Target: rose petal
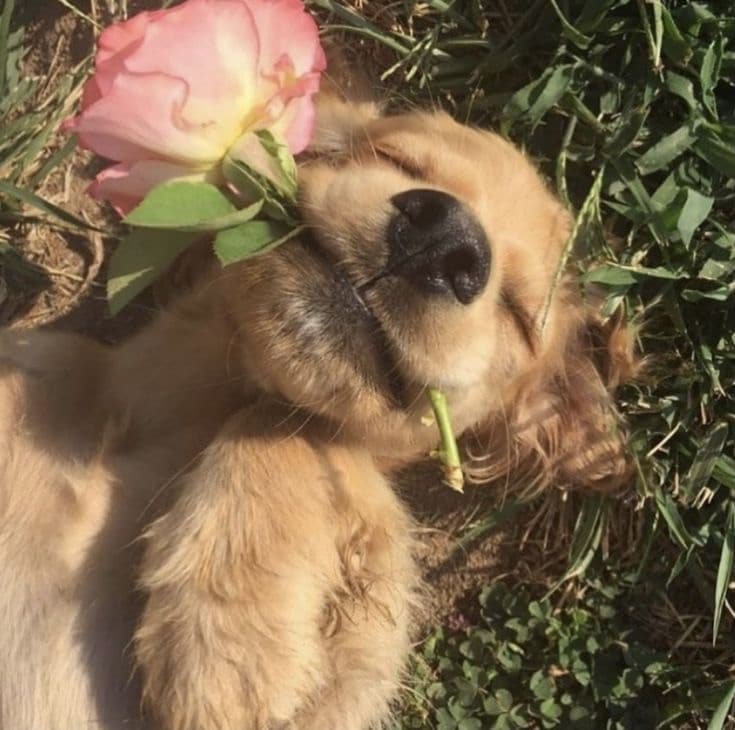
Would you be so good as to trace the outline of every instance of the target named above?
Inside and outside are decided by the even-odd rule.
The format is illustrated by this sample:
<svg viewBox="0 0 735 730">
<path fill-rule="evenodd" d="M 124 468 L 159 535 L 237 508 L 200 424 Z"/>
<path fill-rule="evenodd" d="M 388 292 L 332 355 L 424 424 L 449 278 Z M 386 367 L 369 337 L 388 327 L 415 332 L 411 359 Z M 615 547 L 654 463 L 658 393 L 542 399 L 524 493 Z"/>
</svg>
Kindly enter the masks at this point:
<svg viewBox="0 0 735 730">
<path fill-rule="evenodd" d="M 312 71 L 323 71 L 326 67 L 326 60 L 319 41 L 318 28 L 313 18 L 307 13 L 301 0 L 248 0 L 248 5 L 253 13 L 260 41 L 259 68 L 264 75 L 272 74 L 282 56 L 286 55 L 291 61 L 294 73 L 297 77 Z"/>
<path fill-rule="evenodd" d="M 224 151 L 222 145 L 211 132 L 216 130 L 214 117 L 211 125 L 188 125 L 180 115 L 187 98 L 188 87 L 183 80 L 159 74 L 134 74 L 125 72 L 118 75 L 109 91 L 73 120 L 67 129 L 78 132 L 82 145 L 109 159 L 128 162 L 154 157 L 163 157 L 195 165 L 210 164 L 220 158 Z"/>
<path fill-rule="evenodd" d="M 233 105 L 251 102 L 256 78 L 259 47 L 257 30 L 247 4 L 241 0 L 188 0 L 188 1 L 150 19 L 141 42 L 127 54 L 124 62 L 126 70 L 138 73 L 154 72 L 184 78 L 188 84 L 190 99 L 215 105 L 212 116 L 218 117 L 232 110 Z"/>
<path fill-rule="evenodd" d="M 138 162 L 117 164 L 102 171 L 89 186 L 87 192 L 94 198 L 109 201 L 122 216 L 131 211 L 153 187 L 170 180 L 183 179 L 194 181 L 202 181 L 211 176 L 204 172 L 192 172 L 191 168 L 164 161 L 152 160 L 146 160 Z"/>
<path fill-rule="evenodd" d="M 97 47 L 96 64 L 105 63 L 113 56 L 124 51 L 129 51 L 131 46 L 142 39 L 150 22 L 164 14 L 164 10 L 139 12 L 128 20 L 115 23 L 106 28 L 99 36 Z"/>
<path fill-rule="evenodd" d="M 104 31 L 99 40 L 95 75 L 83 88 L 82 114 L 64 123 L 64 129 L 79 133 L 81 144 L 108 158 L 130 163 L 152 158 L 191 166 L 200 170 L 214 167 L 230 145 L 248 129 L 268 128 L 287 141 L 293 153 L 301 151 L 310 139 L 315 114 L 310 96 L 318 89 L 319 72 L 326 66 L 315 23 L 299 0 L 186 0 L 173 8 L 139 14 Z"/>
<path fill-rule="evenodd" d="M 102 97 L 102 92 L 97 82 L 96 76 L 92 76 L 84 85 L 82 92 L 82 99 L 81 103 L 82 109 L 86 109 Z"/>
<path fill-rule="evenodd" d="M 268 108 L 269 116 L 273 121 L 264 123 L 274 135 L 286 141 L 292 153 L 297 154 L 305 149 L 311 140 L 315 117 L 315 108 L 311 95 L 318 90 L 320 78 L 319 74 L 315 73 L 304 76 L 296 83 L 284 89 L 273 99 Z"/>
<path fill-rule="evenodd" d="M 118 73 L 125 69 L 125 58 L 131 54 L 141 43 L 151 21 L 166 11 L 160 10 L 151 12 L 142 12 L 135 15 L 131 19 L 113 24 L 103 31 L 98 40 L 95 61 L 95 73 L 91 80 L 95 82 L 100 95 L 107 93 L 111 87 Z M 97 99 L 93 96 L 86 97 L 82 96 L 82 109 L 85 109 Z"/>
</svg>

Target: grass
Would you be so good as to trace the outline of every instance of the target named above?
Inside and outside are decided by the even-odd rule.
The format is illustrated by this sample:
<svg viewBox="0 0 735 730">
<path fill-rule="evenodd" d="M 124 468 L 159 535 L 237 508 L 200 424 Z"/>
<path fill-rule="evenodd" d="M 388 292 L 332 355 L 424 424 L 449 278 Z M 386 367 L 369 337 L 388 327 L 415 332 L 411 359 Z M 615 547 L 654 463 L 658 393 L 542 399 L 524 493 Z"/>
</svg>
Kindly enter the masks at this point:
<svg viewBox="0 0 735 730">
<path fill-rule="evenodd" d="M 88 289 L 101 262 L 102 245 L 98 237 L 92 242 L 89 235 L 95 226 L 50 198 L 64 198 L 62 190 L 76 147 L 75 141 L 58 132 L 62 120 L 73 112 L 92 59 L 92 49 L 79 63 L 72 65 L 61 63 L 61 44 L 56 44 L 51 58 L 45 59 L 46 72 L 31 73 L 31 45 L 24 19 L 29 9 L 15 0 L 5 0 L 0 9 L 0 309 L 12 316 L 40 293 L 47 292 L 54 305 L 34 322 L 38 324 L 69 311 Z M 40 243 L 40 255 L 33 255 L 31 242 L 58 240 L 60 249 L 75 234 L 83 241 L 92 243 L 94 261 L 84 276 L 64 263 L 57 264 Z"/>
<path fill-rule="evenodd" d="M 394 57 L 381 77 L 406 97 L 443 105 L 470 122 L 498 127 L 538 159 L 561 197 L 578 213 L 574 240 L 575 260 L 587 288 L 602 291 L 607 314 L 621 306 L 639 329 L 639 349 L 647 359 L 646 379 L 625 389 L 620 401 L 631 431 L 630 444 L 639 472 L 627 503 L 577 496 L 574 522 L 567 517 L 558 546 L 569 553 L 565 568 L 539 578 L 537 599 L 548 589 L 559 610 L 546 626 L 547 656 L 531 666 L 552 673 L 561 641 L 551 624 L 580 609 L 602 621 L 594 606 L 581 607 L 591 579 L 638 609 L 624 614 L 616 631 L 646 631 L 651 650 L 663 650 L 667 672 L 645 691 L 660 700 L 659 716 L 625 721 L 625 714 L 600 707 L 588 727 L 724 727 L 732 698 L 734 649 L 731 590 L 735 533 L 735 230 L 735 10 L 730 2 L 603 0 L 519 3 L 441 2 L 365 5 L 363 14 L 331 0 L 314 0 L 344 27 L 387 48 Z M 492 623 L 447 638 L 441 630 L 426 643 L 412 701 L 403 726 L 451 728 L 518 727 L 572 727 L 568 716 L 522 715 L 534 695 L 529 682 L 505 714 L 490 711 L 481 702 L 492 702 L 492 682 L 477 686 L 477 696 L 465 690 L 476 669 L 460 647 L 494 629 Z M 553 520 L 564 510 L 565 494 L 550 494 L 535 506 Z M 493 513 L 470 525 L 473 538 L 497 524 Z M 502 681 L 530 676 L 531 668 L 511 669 L 499 664 Z M 703 698 L 709 689 L 720 702 L 719 713 Z"/>
<path fill-rule="evenodd" d="M 467 610 L 466 628 L 437 627 L 418 650 L 396 727 L 479 729 L 527 727 L 734 728 L 735 648 L 732 598 L 735 531 L 735 10 L 729 0 L 535 0 L 427 0 L 421 3 L 312 0 L 328 35 L 341 35 L 369 61 L 398 106 L 409 103 L 442 105 L 462 120 L 501 129 L 539 161 L 559 195 L 578 213 L 571 249 L 587 290 L 601 294 L 607 314 L 620 307 L 639 328 L 638 345 L 647 362 L 645 379 L 624 388 L 619 401 L 628 422 L 638 475 L 626 499 L 616 501 L 551 491 L 527 508 L 508 507 L 475 517 L 464 534 L 467 544 L 512 519 L 518 526 L 518 551 L 544 557 L 545 566 L 531 575 L 517 571 L 504 578 L 504 586 L 489 586 Z M 25 43 L 11 0 L 6 0 L 0 18 L 0 269 L 43 273 L 25 260 L 21 239 L 32 226 L 81 231 L 86 222 L 43 197 L 45 181 L 68 164 L 73 149 L 53 134 L 77 96 L 87 60 L 54 82 L 21 74 Z M 68 1 L 87 16 L 98 5 Z"/>
<path fill-rule="evenodd" d="M 29 50 L 26 38 L 26 30 L 23 26 L 11 24 L 15 7 L 15 0 L 5 0 L 0 15 L 0 192 L 4 195 L 0 212 L 0 224 L 9 225 L 25 221 L 36 222 L 30 215 L 46 214 L 53 223 L 61 223 L 81 229 L 89 227 L 84 220 L 40 197 L 36 192 L 52 172 L 64 163 L 75 150 L 74 140 L 66 139 L 60 144 L 57 135 L 62 120 L 71 114 L 85 78 L 90 57 L 74 68 L 54 71 L 53 61 L 48 77 L 25 74 L 23 65 Z M 32 212 L 21 209 L 18 204 L 25 204 Z"/>
<path fill-rule="evenodd" d="M 692 676 L 690 668 L 672 662 L 666 651 L 651 644 L 625 597 L 626 591 L 608 576 L 608 581 L 588 580 L 573 605 L 559 606 L 547 598 L 535 599 L 522 588 L 496 583 L 480 592 L 478 625 L 465 632 L 450 632 L 439 627 L 425 642 L 413 665 L 421 700 L 406 704 L 398 728 L 436 727 L 445 730 L 468 730 L 528 728 L 569 728 L 574 730 L 666 728 L 677 727 L 688 718 L 710 716 L 730 695 L 731 685 L 703 682 L 703 677 Z"/>
</svg>

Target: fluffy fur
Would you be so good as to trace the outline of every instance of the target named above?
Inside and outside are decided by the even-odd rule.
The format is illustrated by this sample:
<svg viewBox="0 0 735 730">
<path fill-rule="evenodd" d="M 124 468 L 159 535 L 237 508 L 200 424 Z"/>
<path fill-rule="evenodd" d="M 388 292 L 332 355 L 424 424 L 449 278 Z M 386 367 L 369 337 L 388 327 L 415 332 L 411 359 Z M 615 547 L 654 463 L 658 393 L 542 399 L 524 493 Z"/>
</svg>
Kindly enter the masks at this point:
<svg viewBox="0 0 735 730">
<path fill-rule="evenodd" d="M 0 334 L 0 652 L 0 729 L 5 730 L 157 729 L 164 730 L 364 730 L 386 718 L 407 652 L 418 578 L 412 558 L 411 520 L 385 480 L 390 469 L 424 456 L 436 444 L 436 429 L 427 425 L 426 383 L 444 389 L 457 430 L 466 433 L 469 476 L 484 483 L 510 474 L 521 490 L 538 489 L 553 482 L 608 490 L 621 482 L 628 468 L 610 392 L 629 364 L 628 339 L 619 323 L 603 324 L 584 308 L 571 278 L 555 285 L 570 218 L 520 151 L 493 134 L 461 126 L 442 113 L 381 116 L 372 104 L 347 103 L 333 96 L 322 99 L 316 141 L 300 168 L 303 213 L 315 234 L 238 265 L 208 270 L 143 331 L 113 350 L 70 334 L 10 330 Z M 468 306 L 421 293 L 385 270 L 390 196 L 417 186 L 447 191 L 468 206 L 485 230 L 493 253 L 490 279 L 482 295 Z M 367 319 L 355 302 L 353 288 L 360 288 L 373 316 Z M 375 347 L 376 325 L 382 331 L 383 349 Z M 394 365 L 386 369 L 385 342 Z M 396 403 L 395 377 L 403 395 Z"/>
</svg>

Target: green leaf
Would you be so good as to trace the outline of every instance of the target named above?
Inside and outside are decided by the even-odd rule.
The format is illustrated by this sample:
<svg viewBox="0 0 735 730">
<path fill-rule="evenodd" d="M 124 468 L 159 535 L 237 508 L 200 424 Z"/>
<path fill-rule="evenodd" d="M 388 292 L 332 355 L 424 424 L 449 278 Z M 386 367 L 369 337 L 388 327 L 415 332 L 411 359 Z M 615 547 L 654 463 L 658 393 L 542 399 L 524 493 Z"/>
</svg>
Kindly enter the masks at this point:
<svg viewBox="0 0 735 730">
<path fill-rule="evenodd" d="M 211 227 L 212 223 L 241 212 L 220 189 L 210 183 L 175 180 L 154 187 L 137 207 L 132 210 L 124 219 L 126 223 L 141 227 L 196 231 L 217 230 Z M 256 214 L 257 210 L 251 216 Z"/>
<path fill-rule="evenodd" d="M 661 5 L 661 9 L 664 32 L 662 46 L 664 52 L 670 59 L 676 63 L 686 64 L 692 55 L 692 49 L 677 26 L 671 13 L 662 3 L 657 3 Z"/>
<path fill-rule="evenodd" d="M 697 274 L 697 278 L 718 282 L 726 280 L 735 272 L 735 260 L 731 261 L 718 261 L 714 259 L 708 259 Z"/>
<path fill-rule="evenodd" d="M 237 187 L 246 197 L 252 195 L 252 187 L 272 188 L 272 193 L 275 198 L 285 197 L 287 201 L 294 202 L 296 198 L 297 184 L 297 175 L 296 164 L 288 146 L 279 140 L 267 129 L 244 134 L 227 153 L 226 161 L 236 162 L 249 173 L 244 188 Z"/>
<path fill-rule="evenodd" d="M 475 718 L 464 718 L 459 722 L 457 726 L 457 730 L 483 730 L 481 721 Z"/>
<path fill-rule="evenodd" d="M 714 90 L 719 80 L 723 54 L 723 41 L 722 36 L 718 36 L 718 38 L 712 42 L 705 53 L 700 70 L 700 81 L 702 89 L 702 95 L 705 106 L 715 119 L 718 117 L 717 104 Z"/>
<path fill-rule="evenodd" d="M 304 230 L 304 226 L 292 228 L 282 223 L 258 220 L 245 223 L 219 232 L 214 240 L 214 250 L 221 263 L 225 266 L 255 255 L 259 255 L 267 252 L 298 235 Z"/>
<path fill-rule="evenodd" d="M 529 687 L 537 699 L 546 700 L 553 697 L 555 692 L 555 685 L 554 680 L 546 676 L 544 670 L 539 670 L 530 677 Z"/>
<path fill-rule="evenodd" d="M 107 292 L 109 309 L 112 315 L 116 314 L 138 294 L 148 286 L 162 273 L 167 270 L 180 253 L 193 243 L 201 234 L 193 232 L 183 232 L 168 230 L 135 229 L 120 241 L 110 260 L 108 271 Z"/>
<path fill-rule="evenodd" d="M 666 89 L 671 93 L 681 98 L 687 105 L 690 112 L 698 112 L 699 106 L 696 98 L 692 81 L 688 78 L 672 71 L 666 71 L 664 78 Z"/>
<path fill-rule="evenodd" d="M 657 242 L 663 242 L 667 237 L 667 232 L 660 220 L 660 213 L 655 206 L 644 184 L 636 173 L 633 162 L 625 156 L 613 162 L 614 168 L 618 171 L 620 178 L 635 201 L 640 212 L 644 214 L 649 229 Z"/>
<path fill-rule="evenodd" d="M 244 198 L 254 200 L 263 199 L 263 211 L 268 216 L 291 224 L 295 224 L 294 218 L 284 204 L 282 197 L 270 181 L 242 161 L 234 159 L 227 155 L 223 161 L 222 170 L 226 180 L 238 190 Z"/>
<path fill-rule="evenodd" d="M 715 606 L 713 620 L 713 647 L 716 643 L 723 610 L 733 570 L 733 556 L 735 549 L 735 501 L 730 500 L 728 511 L 728 515 L 718 568 L 715 593 Z"/>
<path fill-rule="evenodd" d="M 631 111 L 624 115 L 619 124 L 617 129 L 609 141 L 605 143 L 604 150 L 605 154 L 612 158 L 618 157 L 630 148 L 637 139 L 648 117 L 650 110 L 648 107 L 642 106 Z"/>
<path fill-rule="evenodd" d="M 501 712 L 508 712 L 511 708 L 513 704 L 513 699 L 512 695 L 508 690 L 502 689 L 498 689 L 494 694 L 495 699 Z"/>
<path fill-rule="evenodd" d="M 546 71 L 537 79 L 528 84 L 515 93 L 507 103 L 503 110 L 503 120 L 502 129 L 505 134 L 515 120 L 521 120 L 533 126 L 557 103 L 567 89 L 572 79 L 574 69 L 573 65 L 563 65 Z"/>
<path fill-rule="evenodd" d="M 716 169 L 729 178 L 735 178 L 735 146 L 729 143 L 719 136 L 713 129 L 703 130 L 700 137 L 694 146 L 696 153 Z"/>
<path fill-rule="evenodd" d="M 297 170 L 295 161 L 287 145 L 275 138 L 269 130 L 263 129 L 255 133 L 264 149 L 276 164 L 278 169 L 278 176 L 272 181 L 278 190 L 291 199 L 295 199 L 297 190 Z"/>
<path fill-rule="evenodd" d="M 695 231 L 707 218 L 711 211 L 715 201 L 714 197 L 705 196 L 690 188 L 687 191 L 687 197 L 678 219 L 677 224 L 677 228 L 685 245 L 689 246 Z"/>
<path fill-rule="evenodd" d="M 520 671 L 522 664 L 522 654 L 509 642 L 502 642 L 499 646 L 496 652 L 496 658 L 499 664 L 510 674 L 514 674 Z"/>
<path fill-rule="evenodd" d="M 681 280 L 682 275 L 662 267 L 626 266 L 611 263 L 595 268 L 583 275 L 583 282 L 588 283 L 595 283 L 613 286 L 627 285 L 650 278 L 668 280 Z"/>
<path fill-rule="evenodd" d="M 503 712 L 498 702 L 494 696 L 487 696 L 483 701 L 483 707 L 484 711 L 487 715 L 496 716 L 502 714 Z"/>
<path fill-rule="evenodd" d="M 722 730 L 724 729 L 735 699 L 735 683 L 733 681 L 717 707 L 707 727 L 707 730 Z"/>
<path fill-rule="evenodd" d="M 552 698 L 550 698 L 542 702 L 539 708 L 544 717 L 550 720 L 558 720 L 562 715 L 563 711 L 561 706 Z"/>
<path fill-rule="evenodd" d="M 587 708 L 577 705 L 570 708 L 569 713 L 569 720 L 572 722 L 578 722 L 586 719 L 590 717 L 590 712 Z"/>
<path fill-rule="evenodd" d="M 437 711 L 436 715 L 438 723 L 438 730 L 456 730 L 457 726 L 456 720 L 452 716 L 447 709 L 442 707 Z"/>
<path fill-rule="evenodd" d="M 640 157 L 636 161 L 636 166 L 641 175 L 646 175 L 668 166 L 674 160 L 693 145 L 697 138 L 693 124 L 687 123 L 672 133 L 664 137 L 651 147 Z"/>
<path fill-rule="evenodd" d="M 631 285 L 637 281 L 631 269 L 611 264 L 598 267 L 586 272 L 583 276 L 583 281 L 588 284 L 591 283 L 600 284 L 617 287 Z"/>
<path fill-rule="evenodd" d="M 690 302 L 698 302 L 706 300 L 721 302 L 726 301 L 733 292 L 728 286 L 723 285 L 707 290 L 692 289 L 688 288 L 681 291 L 681 298 Z"/>
</svg>

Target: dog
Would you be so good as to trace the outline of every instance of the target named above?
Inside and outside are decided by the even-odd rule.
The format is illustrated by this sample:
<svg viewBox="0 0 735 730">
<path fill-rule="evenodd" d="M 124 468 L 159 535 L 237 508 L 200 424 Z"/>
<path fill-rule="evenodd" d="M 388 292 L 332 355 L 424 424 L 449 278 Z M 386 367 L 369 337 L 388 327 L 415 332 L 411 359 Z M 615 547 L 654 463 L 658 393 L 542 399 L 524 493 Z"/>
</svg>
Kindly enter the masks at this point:
<svg viewBox="0 0 735 730">
<path fill-rule="evenodd" d="M 629 460 L 612 392 L 631 370 L 630 332 L 618 318 L 602 322 L 563 263 L 573 221 L 526 155 L 492 132 L 461 125 L 440 111 L 384 114 L 376 105 L 324 94 L 319 101 L 316 138 L 299 166 L 300 209 L 309 232 L 261 256 L 223 268 L 214 263 L 137 335 L 111 349 L 69 332 L 8 330 L 0 334 L 0 666 L 0 729 L 5 730 L 139 730 L 362 730 L 379 726 L 389 715 L 409 649 L 420 587 L 411 517 L 390 487 L 390 473 L 429 454 L 439 440 L 425 392 L 430 385 L 445 393 L 455 429 L 467 447 L 467 479 L 486 484 L 509 480 L 526 493 L 552 484 L 609 491 L 626 482 Z"/>
</svg>

